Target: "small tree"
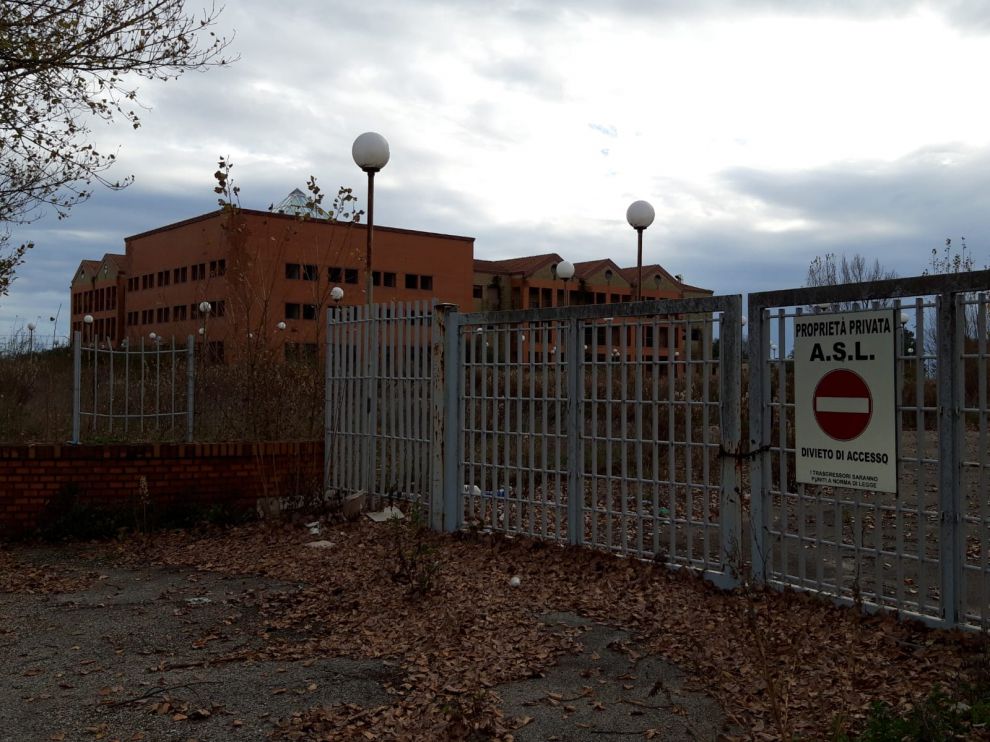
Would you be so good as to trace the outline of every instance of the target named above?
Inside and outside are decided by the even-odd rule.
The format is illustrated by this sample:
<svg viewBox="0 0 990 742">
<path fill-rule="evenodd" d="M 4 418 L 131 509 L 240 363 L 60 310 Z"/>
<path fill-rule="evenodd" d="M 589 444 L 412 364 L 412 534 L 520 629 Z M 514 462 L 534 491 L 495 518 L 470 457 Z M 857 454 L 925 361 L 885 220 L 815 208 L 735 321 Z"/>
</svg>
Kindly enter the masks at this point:
<svg viewBox="0 0 990 742">
<path fill-rule="evenodd" d="M 173 80 L 185 72 L 228 63 L 223 55 L 229 41 L 210 30 L 221 12 L 214 6 L 198 17 L 186 11 L 184 0 L 5 0 L 0 6 L 0 231 L 0 249 L 10 236 L 4 228 L 36 219 L 45 207 L 53 207 L 61 218 L 70 208 L 89 197 L 92 182 L 121 189 L 133 179 L 110 181 L 104 174 L 115 163 L 116 153 L 99 151 L 87 140 L 92 120 L 123 120 L 137 129 L 141 121 L 133 108 L 139 105 L 134 79 Z M 8 284 L 27 247 L 14 250 L 2 268 Z"/>
<path fill-rule="evenodd" d="M 861 254 L 855 254 L 849 259 L 843 254 L 841 258 L 834 253 L 829 253 L 815 257 L 809 266 L 805 285 L 809 287 L 826 286 L 834 286 L 843 284 L 864 283 L 896 278 L 896 271 L 886 269 L 876 258 L 871 262 Z M 837 302 L 830 306 L 840 311 L 852 309 L 855 302 Z M 875 298 L 864 294 L 859 301 L 865 301 Z"/>
<path fill-rule="evenodd" d="M 965 237 L 961 237 L 956 245 L 951 238 L 946 238 L 943 247 L 932 249 L 928 266 L 923 270 L 924 275 L 941 275 L 970 272 L 981 269 L 968 246 Z M 968 293 L 964 295 L 965 306 L 964 311 L 965 315 L 963 329 L 964 335 L 963 342 L 966 353 L 977 352 L 979 339 L 978 334 L 980 305 L 977 293 Z M 923 341 L 926 353 L 934 355 L 937 349 L 938 331 L 933 310 L 927 313 L 927 318 Z M 975 364 L 968 363 L 965 368 L 965 382 L 967 394 L 971 396 L 976 392 Z M 984 270 L 990 266 L 983 265 Z"/>
</svg>

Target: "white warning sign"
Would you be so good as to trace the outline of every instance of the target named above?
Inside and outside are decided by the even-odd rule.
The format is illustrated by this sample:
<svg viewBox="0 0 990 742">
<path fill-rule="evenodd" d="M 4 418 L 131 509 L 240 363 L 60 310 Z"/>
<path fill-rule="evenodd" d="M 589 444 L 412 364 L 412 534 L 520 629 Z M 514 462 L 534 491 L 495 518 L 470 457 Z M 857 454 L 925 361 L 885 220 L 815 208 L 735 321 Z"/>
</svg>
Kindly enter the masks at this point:
<svg viewBox="0 0 990 742">
<path fill-rule="evenodd" d="M 797 482 L 888 492 L 897 492 L 895 349 L 897 326 L 894 309 L 795 317 L 794 349 L 796 475 Z"/>
</svg>

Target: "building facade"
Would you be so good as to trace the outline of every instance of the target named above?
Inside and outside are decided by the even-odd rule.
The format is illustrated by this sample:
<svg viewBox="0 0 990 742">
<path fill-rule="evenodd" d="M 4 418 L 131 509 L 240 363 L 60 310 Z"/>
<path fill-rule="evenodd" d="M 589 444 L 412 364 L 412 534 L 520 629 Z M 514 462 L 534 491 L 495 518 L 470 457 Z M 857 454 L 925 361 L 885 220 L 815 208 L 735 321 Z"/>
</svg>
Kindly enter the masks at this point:
<svg viewBox="0 0 990 742">
<path fill-rule="evenodd" d="M 303 218 L 293 215 L 243 209 L 211 213 L 126 238 L 126 254 L 105 257 L 103 262 L 83 261 L 72 283 L 72 327 L 90 340 L 112 344 L 181 339 L 191 334 L 221 357 L 253 344 L 284 348 L 287 355 L 316 352 L 324 330 L 325 309 L 335 305 L 331 292 L 336 286 L 344 290 L 341 306 L 366 304 L 365 254 L 367 225 Z M 465 306 L 471 302 L 473 238 L 375 226 L 374 233 L 374 302 L 383 303 L 436 299 Z M 83 321 L 87 313 L 95 319 L 91 325 Z M 113 271 L 104 271 L 112 261 Z"/>
<path fill-rule="evenodd" d="M 302 193 L 295 191 L 274 212 L 239 209 L 220 210 L 125 238 L 125 254 L 106 254 L 101 261 L 83 260 L 72 280 L 72 329 L 82 333 L 85 341 L 111 345 L 180 342 L 192 334 L 216 358 L 228 358 L 254 345 L 283 352 L 286 356 L 318 354 L 326 310 L 338 304 L 331 293 L 336 286 L 343 290 L 342 306 L 366 304 L 366 225 L 354 222 L 336 222 L 304 210 Z M 562 256 L 554 253 L 498 261 L 474 260 L 474 238 L 376 226 L 374 231 L 373 298 L 376 304 L 433 299 L 457 305 L 464 311 L 492 311 L 632 301 L 637 268 L 623 268 L 607 258 L 575 264 L 575 276 L 565 283 L 555 273 Z M 643 299 L 705 297 L 713 292 L 689 285 L 657 264 L 643 267 Z M 619 345 L 619 328 L 600 328 L 589 342 L 606 351 Z M 671 345 L 662 331 L 656 342 L 675 354 L 687 339 L 677 333 Z"/>
<path fill-rule="evenodd" d="M 638 271 L 636 267 L 622 268 L 609 258 L 575 263 L 574 277 L 565 282 L 556 275 L 556 266 L 564 259 L 555 252 L 528 257 L 496 261 L 474 260 L 473 311 L 492 311 L 633 302 Z M 594 327 L 586 327 L 584 341 L 586 353 L 595 348 L 596 355 L 602 358 L 622 353 L 632 357 L 636 352 L 636 337 L 631 325 L 610 318 Z M 684 283 L 680 277 L 672 275 L 658 264 L 642 267 L 643 283 L 642 298 L 651 300 L 694 298 L 712 295 L 712 291 Z M 689 340 L 700 344 L 704 339 L 701 327 L 691 326 L 689 339 L 686 317 L 681 317 L 682 322 L 664 323 L 646 328 L 640 341 L 647 350 L 656 346 L 662 356 L 678 357 Z M 523 353 L 528 355 L 531 347 L 537 358 L 552 355 L 556 341 L 552 335 L 546 342 L 524 341 Z"/>
</svg>

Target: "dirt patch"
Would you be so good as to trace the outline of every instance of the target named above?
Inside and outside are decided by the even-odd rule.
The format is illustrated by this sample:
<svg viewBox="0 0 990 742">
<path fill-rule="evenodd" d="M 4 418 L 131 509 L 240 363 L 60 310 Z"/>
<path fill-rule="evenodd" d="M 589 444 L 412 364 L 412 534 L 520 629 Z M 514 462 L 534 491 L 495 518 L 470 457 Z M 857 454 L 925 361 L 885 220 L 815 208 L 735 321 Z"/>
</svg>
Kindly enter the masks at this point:
<svg viewBox="0 0 990 742">
<path fill-rule="evenodd" d="M 153 739 L 265 739 L 276 721 L 302 705 L 387 702 L 384 684 L 396 678 L 396 669 L 382 662 L 322 656 L 291 662 L 262 659 L 266 628 L 259 608 L 268 593 L 291 591 L 295 586 L 259 577 L 235 577 L 187 569 L 127 568 L 70 550 L 48 550 L 20 552 L 16 564 L 8 556 L 3 571 L 31 575 L 32 580 L 7 580 L 7 584 L 28 585 L 33 592 L 0 595 L 0 662 L 6 669 L 6 681 L 0 688 L 0 740 Z M 90 586 L 74 592 L 62 588 L 88 582 Z"/>
</svg>

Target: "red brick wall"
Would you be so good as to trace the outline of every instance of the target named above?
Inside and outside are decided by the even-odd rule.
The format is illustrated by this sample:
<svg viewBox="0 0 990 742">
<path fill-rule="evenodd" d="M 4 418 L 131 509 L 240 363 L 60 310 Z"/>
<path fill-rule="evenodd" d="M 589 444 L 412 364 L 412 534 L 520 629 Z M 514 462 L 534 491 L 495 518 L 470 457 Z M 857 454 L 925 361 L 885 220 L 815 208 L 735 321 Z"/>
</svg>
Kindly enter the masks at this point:
<svg viewBox="0 0 990 742">
<path fill-rule="evenodd" d="M 37 529 L 41 517 L 61 493 L 74 492 L 80 504 L 107 507 L 131 507 L 139 497 L 141 476 L 146 477 L 149 499 L 157 505 L 223 506 L 237 510 L 256 510 L 261 499 L 305 496 L 319 492 L 323 463 L 323 443 L 318 441 L 270 443 L 102 445 L 56 445 L 0 446 L 0 536 L 19 536 Z"/>
</svg>

